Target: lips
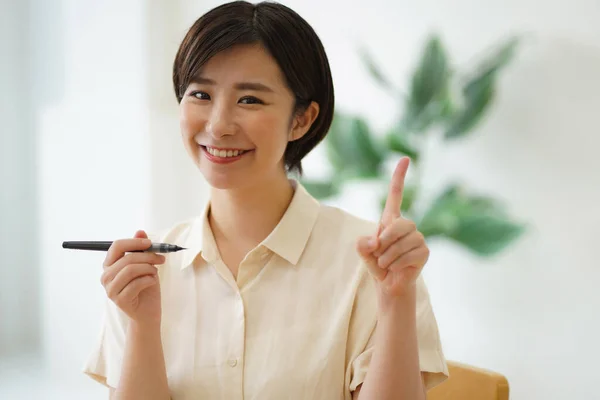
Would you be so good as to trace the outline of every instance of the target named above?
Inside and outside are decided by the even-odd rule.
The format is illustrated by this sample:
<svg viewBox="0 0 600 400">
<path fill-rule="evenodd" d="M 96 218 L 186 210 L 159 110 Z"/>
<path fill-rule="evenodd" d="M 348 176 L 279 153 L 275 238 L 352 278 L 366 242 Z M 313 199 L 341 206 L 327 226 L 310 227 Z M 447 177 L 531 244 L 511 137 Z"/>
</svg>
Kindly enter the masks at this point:
<svg viewBox="0 0 600 400">
<path fill-rule="evenodd" d="M 200 145 L 203 154 L 207 159 L 213 163 L 218 164 L 226 164 L 233 163 L 243 158 L 247 154 L 252 152 L 254 150 L 228 148 L 230 149 L 221 148 L 217 148 L 205 146 Z"/>
<path fill-rule="evenodd" d="M 223 158 L 236 157 L 245 153 L 248 150 L 238 149 L 223 149 L 205 146 L 206 151 L 213 156 Z"/>
</svg>

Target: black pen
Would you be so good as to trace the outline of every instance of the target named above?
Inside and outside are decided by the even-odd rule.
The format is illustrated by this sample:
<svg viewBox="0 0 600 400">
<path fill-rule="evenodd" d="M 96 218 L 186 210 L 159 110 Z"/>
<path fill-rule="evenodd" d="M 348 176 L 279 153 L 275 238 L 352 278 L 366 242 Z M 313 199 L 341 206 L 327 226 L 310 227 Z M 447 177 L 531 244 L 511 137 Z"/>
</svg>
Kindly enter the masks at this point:
<svg viewBox="0 0 600 400">
<path fill-rule="evenodd" d="M 108 251 L 113 242 L 111 241 L 65 241 L 62 245 L 63 248 L 68 249 L 84 250 L 101 251 Z M 185 250 L 185 248 L 176 245 L 164 243 L 153 243 L 148 249 L 144 250 L 137 250 L 131 252 L 144 252 L 167 253 L 176 252 L 181 250 Z"/>
</svg>

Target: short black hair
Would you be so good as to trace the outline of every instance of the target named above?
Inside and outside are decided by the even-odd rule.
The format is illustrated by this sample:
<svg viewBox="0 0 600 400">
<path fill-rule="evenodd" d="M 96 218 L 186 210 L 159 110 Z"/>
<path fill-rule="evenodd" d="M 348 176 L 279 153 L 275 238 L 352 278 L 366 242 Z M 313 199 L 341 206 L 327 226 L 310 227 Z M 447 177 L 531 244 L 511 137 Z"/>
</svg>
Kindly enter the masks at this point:
<svg viewBox="0 0 600 400">
<path fill-rule="evenodd" d="M 181 101 L 186 90 L 193 78 L 207 61 L 218 53 L 235 45 L 259 43 L 268 51 L 278 64 L 284 75 L 287 85 L 295 96 L 294 115 L 305 111 L 313 100 L 319 105 L 319 114 L 307 133 L 299 139 L 288 143 L 283 160 L 288 171 L 302 174 L 301 160 L 326 136 L 332 122 L 334 111 L 334 91 L 329 62 L 322 43 L 314 30 L 304 19 L 291 9 L 281 4 L 267 1 L 254 4 L 244 1 L 234 1 L 213 8 L 194 22 L 182 41 L 175 58 L 173 68 L 173 83 L 177 101 Z"/>
</svg>

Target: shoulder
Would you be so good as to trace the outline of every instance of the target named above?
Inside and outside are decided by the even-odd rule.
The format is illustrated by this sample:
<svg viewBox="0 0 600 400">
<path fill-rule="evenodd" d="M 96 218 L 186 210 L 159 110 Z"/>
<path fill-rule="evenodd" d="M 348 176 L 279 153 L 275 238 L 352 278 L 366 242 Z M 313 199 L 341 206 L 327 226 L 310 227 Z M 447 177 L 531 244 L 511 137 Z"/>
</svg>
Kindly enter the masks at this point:
<svg viewBox="0 0 600 400">
<path fill-rule="evenodd" d="M 363 285 L 367 270 L 362 261 L 357 250 L 358 237 L 375 234 L 377 227 L 377 223 L 359 217 L 337 207 L 322 204 L 319 211 L 319 215 L 314 225 L 307 247 L 307 259 L 321 266 L 324 276 L 329 276 L 333 279 L 337 279 L 341 276 L 345 276 L 344 282 L 353 285 Z"/>
<path fill-rule="evenodd" d="M 328 230 L 328 232 L 343 236 L 351 236 L 355 237 L 373 234 L 377 226 L 376 222 L 359 217 L 340 208 L 333 206 L 321 204 L 319 217 L 316 222 L 315 229 Z"/>
<path fill-rule="evenodd" d="M 184 220 L 176 221 L 173 225 L 147 233 L 149 238 L 154 242 L 161 242 L 173 244 L 178 244 L 186 241 L 194 231 L 201 223 L 201 217 L 192 217 Z"/>
<path fill-rule="evenodd" d="M 357 216 L 337 207 L 322 204 L 320 208 L 320 212 L 313 229 L 312 240 L 319 242 L 320 247 L 342 250 L 349 249 L 354 255 L 356 248 L 356 241 L 361 236 L 365 236 L 375 234 L 377 227 L 377 223 Z"/>
<path fill-rule="evenodd" d="M 166 257 L 166 261 L 159 269 L 159 274 L 163 279 L 166 273 L 174 267 L 182 267 L 184 263 L 190 263 L 195 256 L 200 251 L 202 242 L 203 232 L 203 216 L 195 216 L 187 219 L 178 221 L 169 227 L 164 229 L 149 233 L 148 236 L 153 242 L 165 243 L 175 245 L 185 248 L 185 251 L 162 254 Z"/>
</svg>

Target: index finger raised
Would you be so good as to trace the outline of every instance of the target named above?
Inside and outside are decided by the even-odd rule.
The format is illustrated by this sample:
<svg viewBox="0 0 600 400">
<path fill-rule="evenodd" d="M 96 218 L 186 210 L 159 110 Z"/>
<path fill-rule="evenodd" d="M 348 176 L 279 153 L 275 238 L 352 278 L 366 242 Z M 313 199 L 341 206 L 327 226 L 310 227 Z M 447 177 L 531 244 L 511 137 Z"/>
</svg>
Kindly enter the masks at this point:
<svg viewBox="0 0 600 400">
<path fill-rule="evenodd" d="M 398 163 L 394 171 L 391 181 L 388 195 L 382 216 L 384 221 L 389 221 L 389 219 L 400 217 L 400 211 L 402 202 L 404 187 L 404 181 L 409 166 L 410 160 L 408 157 L 403 157 Z"/>
<path fill-rule="evenodd" d="M 148 249 L 152 243 L 150 239 L 146 238 L 130 238 L 126 239 L 122 239 L 114 241 L 110 247 L 105 258 L 104 265 L 106 267 L 110 266 L 122 257 L 128 252 L 138 251 L 142 251 Z"/>
</svg>

